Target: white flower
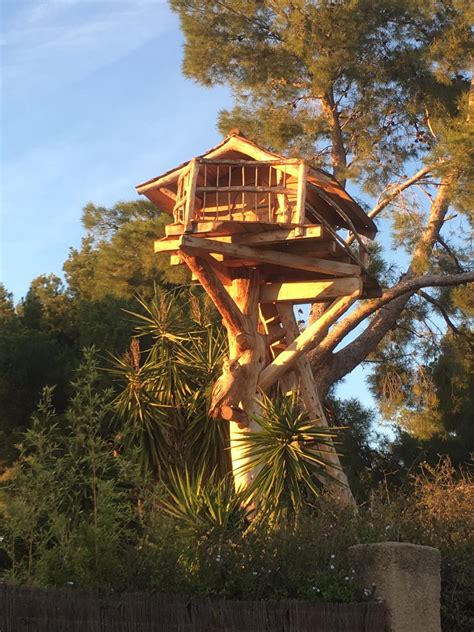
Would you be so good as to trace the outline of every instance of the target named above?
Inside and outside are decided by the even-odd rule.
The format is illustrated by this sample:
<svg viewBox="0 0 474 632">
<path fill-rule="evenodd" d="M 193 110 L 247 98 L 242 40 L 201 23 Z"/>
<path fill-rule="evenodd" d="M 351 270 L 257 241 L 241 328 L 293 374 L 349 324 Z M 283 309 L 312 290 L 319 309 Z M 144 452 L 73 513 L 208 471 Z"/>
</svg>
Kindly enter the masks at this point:
<svg viewBox="0 0 474 632">
<path fill-rule="evenodd" d="M 333 570 L 335 567 L 332 563 L 330 566 L 330 570 L 331 568 Z"/>
<path fill-rule="evenodd" d="M 385 530 L 389 530 L 391 527 L 392 526 L 388 525 L 385 527 Z"/>
<path fill-rule="evenodd" d="M 74 585 L 74 582 L 72 581 L 68 581 L 67 584 L 70 585 Z"/>
<path fill-rule="evenodd" d="M 346 580 L 344 581 L 348 581 L 349 579 L 349 578 L 347 575 L 344 579 Z"/>
<path fill-rule="evenodd" d="M 215 561 L 220 562 L 222 561 L 222 558 L 220 554 L 217 554 L 216 559 L 215 557 Z"/>
<path fill-rule="evenodd" d="M 335 558 L 335 554 L 331 554 L 330 558 L 331 556 L 331 559 L 333 559 Z"/>
<path fill-rule="evenodd" d="M 257 571 L 253 571 L 252 573 L 254 576 L 258 575 L 258 572 Z"/>
</svg>

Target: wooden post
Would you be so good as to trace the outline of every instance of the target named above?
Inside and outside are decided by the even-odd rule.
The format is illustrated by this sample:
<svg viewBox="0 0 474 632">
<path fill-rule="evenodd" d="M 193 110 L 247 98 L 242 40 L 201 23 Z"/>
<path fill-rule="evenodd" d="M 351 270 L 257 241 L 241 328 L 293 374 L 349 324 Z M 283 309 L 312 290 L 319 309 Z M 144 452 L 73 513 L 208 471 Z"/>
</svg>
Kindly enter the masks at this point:
<svg viewBox="0 0 474 632">
<path fill-rule="evenodd" d="M 301 161 L 298 170 L 298 178 L 297 197 L 295 213 L 294 223 L 300 225 L 295 230 L 297 235 L 303 234 L 303 226 L 305 218 L 305 211 L 306 191 L 308 172 L 308 167 L 304 161 Z"/>
<path fill-rule="evenodd" d="M 258 430 L 258 424 L 250 417 L 258 412 L 259 406 L 257 391 L 258 378 L 265 364 L 265 337 L 257 332 L 259 316 L 258 304 L 259 294 L 259 275 L 256 269 L 241 269 L 239 277 L 234 279 L 229 289 L 229 293 L 247 320 L 249 329 L 248 333 L 253 337 L 254 343 L 252 347 L 243 351 L 239 348 L 238 341 L 229 329 L 230 358 L 239 358 L 239 364 L 244 368 L 245 382 L 243 386 L 240 406 L 247 414 L 249 418 L 249 427 L 245 429 L 240 429 L 237 419 L 231 421 L 230 428 L 231 456 L 236 490 L 248 488 L 257 472 L 253 471 L 244 473 L 240 470 L 248 461 L 244 454 L 245 450 L 240 441 L 241 437 L 246 433 Z"/>
<path fill-rule="evenodd" d="M 306 409 L 313 419 L 317 420 L 317 425 L 327 428 L 329 425 L 315 385 L 312 369 L 306 355 L 302 355 L 295 363 L 295 371 L 299 378 L 299 390 Z M 329 486 L 332 490 L 334 495 L 341 498 L 348 505 L 355 506 L 355 501 L 349 486 L 347 477 L 341 466 L 340 461 L 331 439 L 329 439 L 328 444 L 323 446 L 317 446 L 323 458 L 331 463 L 334 467 L 328 466 L 328 472 L 333 480 L 329 479 Z M 282 323 L 286 331 L 287 341 L 291 342 L 300 335 L 292 305 L 288 303 L 277 303 L 276 307 Z"/>
<path fill-rule="evenodd" d="M 184 217 L 184 233 L 192 232 L 192 223 L 194 219 L 195 195 L 198 175 L 200 166 L 198 161 L 195 157 L 190 164 L 190 169 L 188 179 L 188 184 L 186 194 L 186 199 Z"/>
</svg>

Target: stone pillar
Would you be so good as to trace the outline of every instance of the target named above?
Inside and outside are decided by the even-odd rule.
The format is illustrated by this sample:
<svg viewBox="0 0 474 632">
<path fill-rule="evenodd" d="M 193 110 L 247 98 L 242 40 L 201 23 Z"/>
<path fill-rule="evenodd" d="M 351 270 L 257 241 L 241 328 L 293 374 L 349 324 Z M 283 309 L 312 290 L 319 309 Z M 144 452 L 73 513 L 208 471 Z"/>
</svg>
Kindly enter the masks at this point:
<svg viewBox="0 0 474 632">
<path fill-rule="evenodd" d="M 366 586 L 370 588 L 374 587 L 374 598 L 385 601 L 388 611 L 390 632 L 441 632 L 440 611 L 440 552 L 435 548 L 404 543 L 392 542 L 379 543 L 357 545 L 350 548 L 350 557 L 358 579 Z"/>
</svg>

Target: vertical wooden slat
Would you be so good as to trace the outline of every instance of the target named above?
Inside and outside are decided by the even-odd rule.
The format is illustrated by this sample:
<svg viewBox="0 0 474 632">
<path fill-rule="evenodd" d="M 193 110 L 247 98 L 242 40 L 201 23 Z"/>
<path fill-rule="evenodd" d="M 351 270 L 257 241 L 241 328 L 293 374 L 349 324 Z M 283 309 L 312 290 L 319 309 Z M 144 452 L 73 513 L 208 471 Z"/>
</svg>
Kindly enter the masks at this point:
<svg viewBox="0 0 474 632">
<path fill-rule="evenodd" d="M 204 191 L 203 198 L 203 205 L 204 213 L 206 212 L 207 204 L 207 195 L 206 191 Z M 204 166 L 204 187 L 207 187 L 207 163 L 205 163 Z"/>
<path fill-rule="evenodd" d="M 227 198 L 228 204 L 229 219 L 233 221 L 233 215 L 231 211 L 231 194 L 229 189 Z M 232 183 L 231 180 L 232 168 L 230 164 L 228 167 L 228 185 L 230 189 Z"/>
<path fill-rule="evenodd" d="M 242 219 L 245 220 L 245 211 L 246 213 L 245 204 L 245 193 L 243 190 L 242 195 Z M 244 188 L 245 184 L 245 168 L 246 167 L 242 166 L 242 185 Z"/>
<path fill-rule="evenodd" d="M 190 170 L 188 178 L 188 187 L 186 199 L 184 218 L 184 233 L 193 232 L 193 225 L 195 202 L 195 193 L 199 168 L 199 163 L 197 159 L 193 159 L 190 166 Z"/>
<path fill-rule="evenodd" d="M 298 179 L 297 198 L 295 212 L 294 222 L 300 226 L 295 231 L 295 235 L 303 235 L 303 226 L 305 218 L 305 210 L 306 188 L 308 171 L 308 167 L 304 161 L 301 161 L 298 172 Z"/>
<path fill-rule="evenodd" d="M 216 211 L 215 216 L 217 221 L 219 218 L 219 195 L 220 175 L 220 167 L 221 166 L 217 165 L 216 172 Z"/>
<path fill-rule="evenodd" d="M 258 193 L 254 193 L 254 211 L 258 222 Z M 256 188 L 258 185 L 258 168 L 256 165 L 255 170 L 255 180 L 254 184 Z"/>
</svg>

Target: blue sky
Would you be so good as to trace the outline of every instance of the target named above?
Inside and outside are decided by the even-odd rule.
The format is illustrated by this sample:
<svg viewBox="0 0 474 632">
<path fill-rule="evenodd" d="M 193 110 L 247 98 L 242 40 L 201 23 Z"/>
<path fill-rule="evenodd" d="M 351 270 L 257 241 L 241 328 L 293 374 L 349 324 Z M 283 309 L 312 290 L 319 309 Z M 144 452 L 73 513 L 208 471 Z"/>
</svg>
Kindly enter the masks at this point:
<svg viewBox="0 0 474 632">
<path fill-rule="evenodd" d="M 165 2 L 154 0 L 110 0 L 99 2 L 87 0 L 2 0 L 2 74 L 1 239 L 2 251 L 0 277 L 17 300 L 25 294 L 32 279 L 39 274 L 52 272 L 60 274 L 70 246 L 78 246 L 82 232 L 80 224 L 81 209 L 90 201 L 103 205 L 137 197 L 133 186 L 219 142 L 216 120 L 218 110 L 229 102 L 225 89 L 206 90 L 181 76 L 182 42 L 178 21 Z"/>
<path fill-rule="evenodd" d="M 78 246 L 83 233 L 80 222 L 82 208 L 90 201 L 105 206 L 137 197 L 133 186 L 213 146 L 220 140 L 216 125 L 218 111 L 230 104 L 230 96 L 224 88 L 205 89 L 184 78 L 181 73 L 183 39 L 177 18 L 162 0 L 0 0 L 2 29 L 0 46 L 2 78 L 1 121 L 2 144 L 1 169 L 0 279 L 18 300 L 25 294 L 32 279 L 41 274 L 53 272 L 59 275 L 70 248 Z M 359 396 L 367 404 L 373 403 L 364 384 L 364 370 L 358 367 L 339 390 L 345 396 Z"/>
</svg>

